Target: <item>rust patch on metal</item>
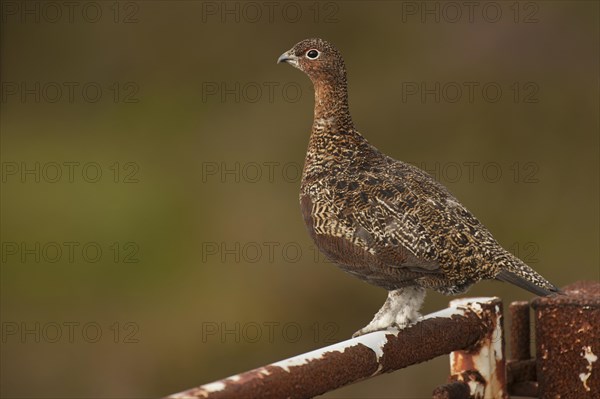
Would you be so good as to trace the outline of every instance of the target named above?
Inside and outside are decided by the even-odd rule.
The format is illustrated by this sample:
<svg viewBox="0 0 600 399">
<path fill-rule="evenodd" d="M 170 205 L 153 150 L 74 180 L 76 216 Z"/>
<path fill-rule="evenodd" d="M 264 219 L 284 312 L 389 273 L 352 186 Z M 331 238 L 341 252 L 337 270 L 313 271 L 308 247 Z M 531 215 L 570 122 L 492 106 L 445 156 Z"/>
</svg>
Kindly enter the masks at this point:
<svg viewBox="0 0 600 399">
<path fill-rule="evenodd" d="M 387 372 L 432 359 L 436 357 L 461 348 L 472 348 L 487 329 L 481 319 L 469 312 L 464 316 L 455 315 L 450 318 L 433 318 L 405 329 L 398 335 L 388 335 L 388 340 L 383 349 L 383 355 L 380 360 L 382 367 L 382 372 Z"/>
<path fill-rule="evenodd" d="M 530 381 L 536 381 L 536 363 L 534 359 L 524 360 L 508 361 L 506 367 L 507 365 L 507 384 L 510 386 L 516 383 Z"/>
<path fill-rule="evenodd" d="M 538 383 L 535 381 L 524 381 L 522 382 L 518 382 L 511 386 L 510 395 L 516 396 L 529 397 L 538 398 Z"/>
<path fill-rule="evenodd" d="M 470 391 L 469 387 L 466 383 L 459 381 L 455 381 L 438 387 L 432 392 L 433 399 L 470 399 Z"/>
<path fill-rule="evenodd" d="M 532 305 L 534 308 L 546 305 L 550 305 L 554 306 L 559 305 L 569 305 L 592 306 L 600 306 L 600 281 L 579 281 L 566 286 L 562 289 L 565 295 L 557 295 L 545 297 L 539 297 L 532 300 Z"/>
<path fill-rule="evenodd" d="M 510 338 L 511 356 L 511 360 L 527 360 L 531 358 L 530 343 L 530 307 L 528 302 L 524 301 L 520 301 L 516 302 L 512 302 L 509 306 L 511 318 Z"/>
<path fill-rule="evenodd" d="M 540 398 L 600 398 L 600 327 L 600 282 L 582 281 L 564 287 L 565 295 L 535 299 L 531 302 L 535 311 L 537 376 Z"/>
<path fill-rule="evenodd" d="M 506 379 L 506 362 L 503 357 L 501 360 L 496 360 L 496 371 L 494 376 L 496 379 L 496 384 L 501 390 L 498 395 L 503 398 L 509 398 L 508 393 Z"/>
<path fill-rule="evenodd" d="M 271 365 L 252 370 L 241 374 L 234 380 L 229 379 L 223 380 L 224 386 L 220 391 L 206 392 L 201 387 L 178 394 L 182 397 L 199 398 L 208 397 L 216 399 L 234 398 L 257 399 L 302 398 L 310 398 L 331 390 L 370 376 L 376 372 L 378 364 L 375 354 L 371 349 L 361 344 L 347 348 L 342 352 L 327 352 L 320 358 L 307 361 L 304 365 L 290 366 L 287 371 L 281 367 Z"/>
</svg>

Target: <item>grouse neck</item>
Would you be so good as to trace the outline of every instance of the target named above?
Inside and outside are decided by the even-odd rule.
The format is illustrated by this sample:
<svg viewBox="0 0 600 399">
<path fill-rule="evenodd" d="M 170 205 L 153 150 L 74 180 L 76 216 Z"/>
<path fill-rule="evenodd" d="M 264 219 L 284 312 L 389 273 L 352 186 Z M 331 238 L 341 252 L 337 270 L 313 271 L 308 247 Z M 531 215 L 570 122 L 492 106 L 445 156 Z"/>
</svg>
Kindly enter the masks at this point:
<svg viewBox="0 0 600 399">
<path fill-rule="evenodd" d="M 348 100 L 347 85 L 345 79 L 340 81 L 326 81 L 322 80 L 314 82 L 315 95 L 314 118 L 313 131 L 322 129 L 323 126 L 327 126 L 329 131 L 350 131 L 355 129 L 350 114 Z"/>
</svg>

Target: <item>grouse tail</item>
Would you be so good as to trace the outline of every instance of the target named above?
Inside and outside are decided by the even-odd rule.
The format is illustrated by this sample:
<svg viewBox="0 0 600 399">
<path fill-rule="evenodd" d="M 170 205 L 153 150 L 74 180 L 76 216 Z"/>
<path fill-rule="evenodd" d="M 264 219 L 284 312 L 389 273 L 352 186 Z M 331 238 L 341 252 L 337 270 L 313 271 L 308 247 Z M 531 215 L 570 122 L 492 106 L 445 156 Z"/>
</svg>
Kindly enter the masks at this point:
<svg viewBox="0 0 600 399">
<path fill-rule="evenodd" d="M 560 289 L 548 281 L 543 277 L 519 259 L 511 255 L 512 261 L 510 264 L 504 266 L 501 270 L 495 277 L 498 280 L 510 283 L 526 290 L 539 296 L 546 296 L 563 293 Z"/>
</svg>

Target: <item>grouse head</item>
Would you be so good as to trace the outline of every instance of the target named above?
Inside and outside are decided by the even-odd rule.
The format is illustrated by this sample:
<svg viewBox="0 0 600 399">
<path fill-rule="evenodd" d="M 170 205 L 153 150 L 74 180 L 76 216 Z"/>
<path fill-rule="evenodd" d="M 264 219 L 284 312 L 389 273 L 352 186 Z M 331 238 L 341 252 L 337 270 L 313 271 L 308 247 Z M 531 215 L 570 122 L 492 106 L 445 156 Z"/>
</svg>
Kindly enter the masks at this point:
<svg viewBox="0 0 600 399">
<path fill-rule="evenodd" d="M 328 83 L 332 84 L 339 83 L 345 83 L 346 73 L 344 62 L 342 56 L 332 44 L 322 39 L 316 38 L 312 38 L 301 41 L 279 57 L 277 61 L 279 63 L 285 62 L 301 70 L 307 74 L 315 84 L 320 83 Z"/>
</svg>

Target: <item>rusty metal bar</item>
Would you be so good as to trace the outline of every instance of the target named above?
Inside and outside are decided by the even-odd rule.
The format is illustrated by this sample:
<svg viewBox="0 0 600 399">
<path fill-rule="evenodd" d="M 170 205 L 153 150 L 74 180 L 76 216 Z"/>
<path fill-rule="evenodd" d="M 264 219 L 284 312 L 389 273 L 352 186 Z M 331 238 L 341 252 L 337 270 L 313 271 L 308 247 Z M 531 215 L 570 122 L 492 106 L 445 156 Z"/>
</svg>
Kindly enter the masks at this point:
<svg viewBox="0 0 600 399">
<path fill-rule="evenodd" d="M 535 359 L 530 359 L 526 360 L 522 360 L 512 361 L 513 360 L 507 362 L 507 381 L 508 385 L 515 383 L 529 381 L 536 381 L 536 364 Z"/>
<path fill-rule="evenodd" d="M 507 387 L 509 394 L 513 396 L 538 397 L 537 393 L 538 386 L 536 376 L 536 364 L 535 359 L 529 359 L 527 360 L 509 360 L 506 365 L 507 377 Z"/>
<path fill-rule="evenodd" d="M 600 398 L 600 334 L 600 281 L 580 281 L 562 288 L 566 295 L 533 299 L 532 303 L 535 313 L 537 378 L 540 398 L 550 398 L 563 397 L 583 399 L 588 398 Z"/>
<path fill-rule="evenodd" d="M 480 351 L 496 358 L 503 348 L 491 338 L 501 327 L 501 315 L 501 304 L 499 298 L 476 298 L 451 303 L 449 308 L 426 316 L 414 325 L 400 331 L 396 330 L 380 331 L 345 341 L 192 389 L 168 396 L 169 399 L 218 398 L 310 398 L 354 382 L 416 364 L 453 351 L 463 350 L 465 354 Z M 490 368 L 489 372 L 496 373 L 496 368 L 481 359 L 473 363 Z M 491 386 L 496 387 L 498 383 L 491 381 Z"/>
<path fill-rule="evenodd" d="M 527 397 L 538 398 L 538 383 L 535 381 L 525 381 L 521 382 L 516 382 L 510 386 L 510 395 L 514 396 L 523 397 Z"/>
<path fill-rule="evenodd" d="M 476 399 L 497 399 L 508 398 L 506 386 L 506 375 L 503 330 L 502 303 L 498 298 L 482 302 L 474 298 L 458 299 L 450 302 L 450 307 L 476 308 L 483 319 L 488 321 L 488 331 L 480 340 L 476 346 L 466 349 L 455 351 L 450 354 L 451 379 L 467 383 L 470 389 L 471 396 Z"/>
<path fill-rule="evenodd" d="M 510 303 L 509 308 L 511 319 L 510 337 L 511 349 L 511 359 L 506 363 L 507 384 L 507 388 L 510 395 L 517 396 L 524 396 L 537 397 L 537 392 L 536 365 L 535 360 L 531 358 L 530 305 L 528 301 L 518 301 Z"/>
<path fill-rule="evenodd" d="M 453 382 L 440 386 L 435 389 L 432 394 L 432 399 L 470 399 L 470 389 L 468 384 L 464 382 L 458 381 Z"/>
<path fill-rule="evenodd" d="M 518 301 L 516 302 L 512 302 L 509 306 L 509 310 L 511 318 L 510 338 L 511 348 L 511 360 L 527 360 L 531 359 L 530 342 L 530 306 L 528 301 Z"/>
</svg>

